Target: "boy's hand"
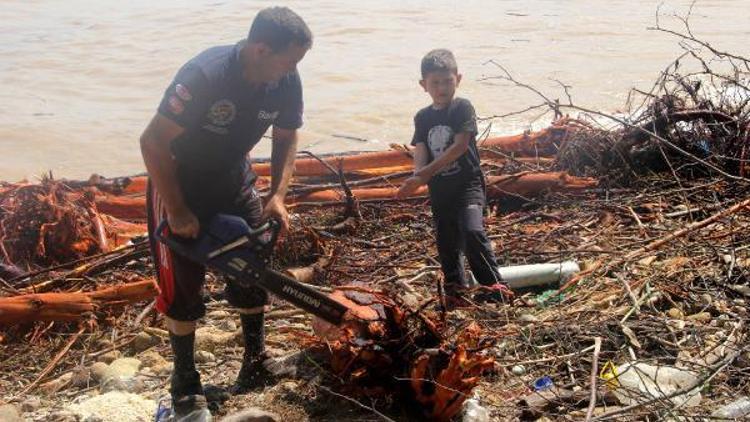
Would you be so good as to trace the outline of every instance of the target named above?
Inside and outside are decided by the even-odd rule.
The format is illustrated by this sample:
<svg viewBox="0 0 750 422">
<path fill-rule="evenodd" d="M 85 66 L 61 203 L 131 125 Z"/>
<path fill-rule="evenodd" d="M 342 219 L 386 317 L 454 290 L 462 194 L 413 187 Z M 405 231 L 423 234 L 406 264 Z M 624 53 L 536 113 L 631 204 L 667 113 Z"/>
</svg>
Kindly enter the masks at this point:
<svg viewBox="0 0 750 422">
<path fill-rule="evenodd" d="M 415 175 L 405 180 L 403 184 L 395 196 L 399 199 L 403 199 L 410 196 L 421 186 L 426 183 L 422 176 Z"/>
</svg>

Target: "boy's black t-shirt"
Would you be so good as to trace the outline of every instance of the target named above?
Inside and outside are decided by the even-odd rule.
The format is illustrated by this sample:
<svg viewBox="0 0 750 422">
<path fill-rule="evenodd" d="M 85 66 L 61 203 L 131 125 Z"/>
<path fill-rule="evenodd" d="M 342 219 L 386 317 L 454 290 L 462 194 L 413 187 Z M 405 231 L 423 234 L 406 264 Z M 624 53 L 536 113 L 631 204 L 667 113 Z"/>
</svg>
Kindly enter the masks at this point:
<svg viewBox="0 0 750 422">
<path fill-rule="evenodd" d="M 432 196 L 438 191 L 452 191 L 451 187 L 464 187 L 473 181 L 482 181 L 479 152 L 476 143 L 477 128 L 474 108 L 468 100 L 461 98 L 454 98 L 448 106 L 442 109 L 436 109 L 431 105 L 420 110 L 414 118 L 415 130 L 411 144 L 415 146 L 420 143 L 424 143 L 429 153 L 429 163 L 440 157 L 453 143 L 455 135 L 464 132 L 469 132 L 471 137 L 467 151 L 455 161 L 444 168 L 428 182 Z"/>
</svg>

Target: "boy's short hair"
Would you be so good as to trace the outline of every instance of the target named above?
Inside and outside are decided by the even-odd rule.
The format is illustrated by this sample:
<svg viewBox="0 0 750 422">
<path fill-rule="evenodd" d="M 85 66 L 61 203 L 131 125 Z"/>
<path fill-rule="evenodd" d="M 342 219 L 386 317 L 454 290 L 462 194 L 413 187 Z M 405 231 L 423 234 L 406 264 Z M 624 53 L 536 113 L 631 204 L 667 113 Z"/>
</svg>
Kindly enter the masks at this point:
<svg viewBox="0 0 750 422">
<path fill-rule="evenodd" d="M 429 73 L 436 72 L 447 71 L 457 75 L 458 71 L 457 63 L 453 54 L 450 50 L 444 49 L 434 49 L 426 54 L 421 61 L 421 74 L 423 79 L 426 78 Z"/>
<path fill-rule="evenodd" d="M 249 31 L 247 39 L 251 42 L 260 42 L 266 44 L 275 52 L 284 51 L 292 44 L 303 47 L 308 48 L 312 47 L 312 34 L 309 28 L 302 18 L 290 9 L 286 7 L 271 7 L 260 10 L 254 19 Z"/>
</svg>

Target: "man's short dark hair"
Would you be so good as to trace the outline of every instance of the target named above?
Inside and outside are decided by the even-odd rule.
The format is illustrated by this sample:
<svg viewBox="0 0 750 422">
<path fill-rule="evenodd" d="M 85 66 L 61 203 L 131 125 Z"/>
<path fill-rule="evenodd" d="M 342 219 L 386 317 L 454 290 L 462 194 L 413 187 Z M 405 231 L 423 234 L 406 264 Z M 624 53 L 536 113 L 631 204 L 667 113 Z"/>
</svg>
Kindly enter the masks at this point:
<svg viewBox="0 0 750 422">
<path fill-rule="evenodd" d="M 248 34 L 248 41 L 253 42 L 260 42 L 266 44 L 275 52 L 284 51 L 292 44 L 303 47 L 308 48 L 312 47 L 312 33 L 302 18 L 290 9 L 286 7 L 269 7 L 258 12 L 252 24 Z"/>
<path fill-rule="evenodd" d="M 427 53 L 423 58 L 421 62 L 421 74 L 423 79 L 426 78 L 429 73 L 447 71 L 457 75 L 458 71 L 457 63 L 452 52 L 446 49 L 436 49 Z"/>
</svg>

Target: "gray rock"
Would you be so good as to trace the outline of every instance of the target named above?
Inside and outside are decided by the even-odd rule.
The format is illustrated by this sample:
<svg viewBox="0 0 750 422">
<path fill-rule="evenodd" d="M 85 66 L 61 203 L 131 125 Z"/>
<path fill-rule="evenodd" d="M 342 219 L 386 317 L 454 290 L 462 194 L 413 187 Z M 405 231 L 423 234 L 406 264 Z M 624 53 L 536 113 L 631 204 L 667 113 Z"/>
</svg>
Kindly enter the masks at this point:
<svg viewBox="0 0 750 422">
<path fill-rule="evenodd" d="M 511 369 L 511 371 L 514 375 L 519 376 L 521 376 L 525 374 L 526 373 L 526 369 L 524 366 L 520 365 L 514 365 Z"/>
<path fill-rule="evenodd" d="M 111 351 L 103 354 L 99 357 L 98 361 L 103 362 L 108 364 L 114 361 L 123 355 L 122 354 L 119 350 L 113 350 Z"/>
<path fill-rule="evenodd" d="M 49 414 L 47 420 L 51 422 L 77 422 L 78 419 L 74 413 L 70 411 L 66 410 L 59 410 Z"/>
<path fill-rule="evenodd" d="M 73 372 L 67 372 L 59 377 L 44 384 L 40 385 L 40 390 L 47 394 L 53 394 L 68 385 L 71 381 L 73 377 Z"/>
<path fill-rule="evenodd" d="M 141 364 L 141 360 L 134 358 L 119 358 L 111 363 L 108 367 L 104 374 L 104 378 L 113 377 L 133 377 L 136 373 Z"/>
<path fill-rule="evenodd" d="M 537 322 L 539 321 L 539 318 L 534 315 L 530 314 L 523 314 L 518 317 L 519 321 L 528 323 Z"/>
<path fill-rule="evenodd" d="M 42 405 L 41 399 L 37 396 L 30 396 L 21 403 L 21 410 L 24 412 L 33 412 L 39 409 Z"/>
<path fill-rule="evenodd" d="M 103 362 L 96 362 L 91 365 L 89 369 L 92 377 L 95 381 L 99 382 L 103 379 L 107 369 L 109 365 Z"/>
<path fill-rule="evenodd" d="M 133 341 L 133 347 L 136 352 L 141 352 L 150 348 L 160 343 L 160 339 L 157 337 L 145 332 L 138 333 Z"/>
<path fill-rule="evenodd" d="M 216 361 L 216 356 L 212 353 L 207 351 L 201 350 L 200 350 L 195 353 L 195 361 L 198 363 L 208 363 Z"/>
<path fill-rule="evenodd" d="M 139 378 L 135 377 L 127 378 L 111 377 L 103 380 L 99 389 L 101 393 L 114 392 L 135 393 L 139 393 L 145 391 L 146 387 L 145 383 Z"/>
<path fill-rule="evenodd" d="M 21 413 L 17 406 L 10 404 L 7 404 L 0 406 L 0 421 L 7 422 L 22 422 L 25 420 L 21 417 Z"/>
<path fill-rule="evenodd" d="M 221 319 L 230 317 L 232 314 L 229 312 L 225 310 L 217 310 L 209 312 L 206 315 L 207 318 L 216 319 Z"/>
<path fill-rule="evenodd" d="M 236 323 L 233 319 L 229 318 L 224 320 L 219 324 L 219 328 L 225 331 L 229 331 L 232 332 L 236 331 L 238 327 Z"/>
<path fill-rule="evenodd" d="M 227 416 L 220 421 L 223 422 L 280 422 L 280 417 L 273 413 L 267 412 L 258 408 L 247 408 L 243 410 Z"/>
<path fill-rule="evenodd" d="M 160 354 L 154 350 L 149 350 L 139 355 L 138 359 L 141 361 L 140 368 L 157 368 L 168 364 L 167 360 Z"/>
</svg>

